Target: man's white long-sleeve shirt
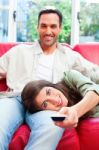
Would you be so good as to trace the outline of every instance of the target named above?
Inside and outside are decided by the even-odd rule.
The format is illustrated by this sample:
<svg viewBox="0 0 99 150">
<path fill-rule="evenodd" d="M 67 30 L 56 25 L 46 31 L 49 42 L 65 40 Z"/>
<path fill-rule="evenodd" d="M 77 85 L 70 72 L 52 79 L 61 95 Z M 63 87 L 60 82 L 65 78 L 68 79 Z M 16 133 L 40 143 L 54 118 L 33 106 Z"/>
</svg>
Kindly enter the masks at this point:
<svg viewBox="0 0 99 150">
<path fill-rule="evenodd" d="M 6 78 L 7 84 L 7 85 L 11 91 L 16 92 L 21 92 L 26 83 L 32 80 L 35 80 L 37 75 L 37 71 L 38 61 L 40 56 L 43 52 L 43 51 L 40 46 L 39 42 L 34 42 L 34 43 L 30 45 L 24 44 L 20 44 L 12 48 L 0 58 L 0 79 L 2 78 Z M 55 54 L 53 66 L 52 78 L 52 82 L 56 83 L 56 82 L 60 81 L 63 77 L 63 73 L 67 70 L 74 69 L 79 71 L 88 76 L 92 78 L 92 80 L 97 81 L 98 84 L 99 82 L 99 68 L 98 66 L 91 63 L 86 60 L 78 53 L 72 50 L 68 47 L 64 46 L 60 44 L 57 44 L 57 50 Z"/>
</svg>

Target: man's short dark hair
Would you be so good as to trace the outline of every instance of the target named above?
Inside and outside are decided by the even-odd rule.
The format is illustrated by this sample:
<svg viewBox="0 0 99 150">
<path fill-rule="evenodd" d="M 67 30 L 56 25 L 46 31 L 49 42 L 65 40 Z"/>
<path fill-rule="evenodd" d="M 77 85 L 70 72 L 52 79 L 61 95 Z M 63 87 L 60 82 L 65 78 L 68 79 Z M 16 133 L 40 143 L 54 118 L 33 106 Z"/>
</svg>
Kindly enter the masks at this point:
<svg viewBox="0 0 99 150">
<path fill-rule="evenodd" d="M 59 23 L 61 27 L 62 23 L 62 18 L 63 20 L 62 13 L 57 9 L 43 9 L 45 10 L 41 10 L 39 13 L 38 18 L 38 25 L 39 23 L 39 22 L 41 15 L 45 14 L 49 14 L 52 13 L 57 14 L 59 18 Z"/>
</svg>

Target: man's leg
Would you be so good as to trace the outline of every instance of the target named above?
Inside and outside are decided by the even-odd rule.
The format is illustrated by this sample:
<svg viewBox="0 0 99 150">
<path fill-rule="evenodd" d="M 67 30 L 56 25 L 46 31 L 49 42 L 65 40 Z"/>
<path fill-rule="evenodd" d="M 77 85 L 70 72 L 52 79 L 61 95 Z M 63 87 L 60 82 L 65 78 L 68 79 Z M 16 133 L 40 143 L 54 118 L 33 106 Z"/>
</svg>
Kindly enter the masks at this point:
<svg viewBox="0 0 99 150">
<path fill-rule="evenodd" d="M 17 128 L 21 125 L 24 119 L 24 109 L 22 104 L 21 103 L 20 101 L 19 103 L 18 97 L 14 97 L 16 98 L 8 98 L 0 99 L 0 150 L 8 150 L 8 145 L 11 139 L 13 134 Z"/>
<path fill-rule="evenodd" d="M 26 117 L 26 121 L 29 126 L 31 130 L 31 132 L 29 140 L 27 146 L 26 145 L 25 150 L 55 150 L 59 141 L 61 138 L 64 131 L 64 129 L 56 126 L 54 124 L 50 117 L 57 112 L 53 111 L 40 111 L 42 112 L 38 112 L 34 114 L 31 114 L 27 113 Z"/>
</svg>

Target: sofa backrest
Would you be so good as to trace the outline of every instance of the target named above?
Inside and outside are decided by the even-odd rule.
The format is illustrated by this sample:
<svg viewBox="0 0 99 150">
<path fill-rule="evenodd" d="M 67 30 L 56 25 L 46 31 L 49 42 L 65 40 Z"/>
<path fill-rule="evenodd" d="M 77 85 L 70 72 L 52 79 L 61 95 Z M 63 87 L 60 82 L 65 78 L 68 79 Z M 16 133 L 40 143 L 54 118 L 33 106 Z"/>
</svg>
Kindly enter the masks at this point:
<svg viewBox="0 0 99 150">
<path fill-rule="evenodd" d="M 16 43 L 0 43 L 0 57 L 5 53 L 11 48 L 16 45 L 18 44 Z"/>
<path fill-rule="evenodd" d="M 92 62 L 99 65 L 99 43 L 98 42 L 96 43 L 90 43 L 82 44 L 78 44 L 74 46 L 73 50 L 79 52 L 83 57 Z"/>
</svg>

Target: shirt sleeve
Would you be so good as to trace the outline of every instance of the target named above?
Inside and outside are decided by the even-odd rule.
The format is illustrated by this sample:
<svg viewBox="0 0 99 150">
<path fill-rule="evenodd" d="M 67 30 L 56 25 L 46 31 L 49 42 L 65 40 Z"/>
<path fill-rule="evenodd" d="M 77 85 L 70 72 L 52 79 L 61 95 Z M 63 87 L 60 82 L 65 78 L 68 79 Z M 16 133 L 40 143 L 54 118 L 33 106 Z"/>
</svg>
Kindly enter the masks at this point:
<svg viewBox="0 0 99 150">
<path fill-rule="evenodd" d="M 17 51 L 17 50 L 19 46 L 17 46 L 19 45 L 15 46 L 10 49 L 8 50 L 10 51 L 8 51 L 3 55 L 0 57 L 0 79 L 3 78 L 5 78 L 9 70 L 9 64 L 11 66 L 12 65 L 11 62 L 13 56 L 13 59 L 17 57 L 15 51 Z M 14 53 L 15 53 L 15 54 L 14 55 Z M 11 67 L 10 66 L 10 68 L 11 68 Z"/>
<path fill-rule="evenodd" d="M 99 93 L 99 85 L 94 83 L 94 82 L 90 80 L 90 79 L 83 75 L 79 72 L 75 70 L 71 70 L 64 73 L 64 80 L 67 86 L 68 85 L 71 89 L 75 89 L 79 91 L 82 96 L 83 96 L 89 91 L 95 91 L 98 95 Z"/>
<path fill-rule="evenodd" d="M 3 78 L 7 77 L 6 76 L 7 68 L 8 68 L 8 64 L 9 62 L 8 61 L 7 54 L 4 54 L 4 55 L 0 57 L 0 79 Z"/>
</svg>

